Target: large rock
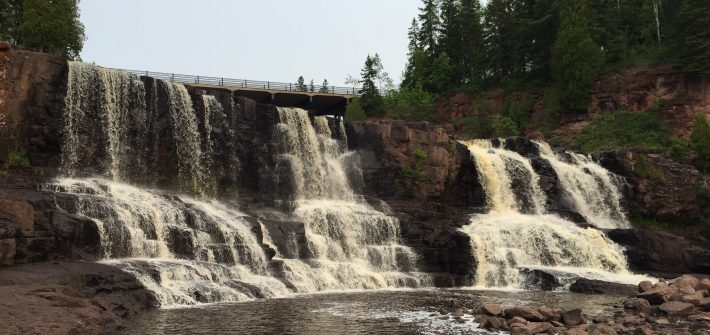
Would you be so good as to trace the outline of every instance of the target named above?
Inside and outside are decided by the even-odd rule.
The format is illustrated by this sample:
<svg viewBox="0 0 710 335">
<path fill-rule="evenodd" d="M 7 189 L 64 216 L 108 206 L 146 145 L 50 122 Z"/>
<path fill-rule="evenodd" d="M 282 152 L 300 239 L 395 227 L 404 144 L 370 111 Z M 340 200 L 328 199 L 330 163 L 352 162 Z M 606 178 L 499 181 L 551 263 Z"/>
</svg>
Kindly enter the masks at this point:
<svg viewBox="0 0 710 335">
<path fill-rule="evenodd" d="M 479 309 L 479 313 L 480 313 L 491 316 L 500 316 L 503 314 L 503 310 L 500 305 L 490 304 L 483 304 Z"/>
<path fill-rule="evenodd" d="M 693 304 L 675 301 L 671 301 L 673 302 L 668 302 L 664 303 L 659 307 L 661 311 L 669 315 L 688 315 L 694 313 L 694 308 Z"/>
<path fill-rule="evenodd" d="M 545 321 L 545 317 L 539 312 L 535 308 L 529 307 L 515 307 L 511 308 L 505 309 L 504 314 L 507 318 L 519 317 L 524 319 L 528 321 L 536 322 L 540 322 Z"/>
<path fill-rule="evenodd" d="M 597 294 L 609 294 L 629 296 L 636 294 L 636 286 L 610 282 L 580 278 L 570 286 L 570 291 L 578 293 Z"/>
<path fill-rule="evenodd" d="M 586 320 L 583 315 L 581 309 L 573 309 L 563 312 L 561 316 L 562 322 L 568 327 L 572 327 L 586 323 Z"/>
</svg>

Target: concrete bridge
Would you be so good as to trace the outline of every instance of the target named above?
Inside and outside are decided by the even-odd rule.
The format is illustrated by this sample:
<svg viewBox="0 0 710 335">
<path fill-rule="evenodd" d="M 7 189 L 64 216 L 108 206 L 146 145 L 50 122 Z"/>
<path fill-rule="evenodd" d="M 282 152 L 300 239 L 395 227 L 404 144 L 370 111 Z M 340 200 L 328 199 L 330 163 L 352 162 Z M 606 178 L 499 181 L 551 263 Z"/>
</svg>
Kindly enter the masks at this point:
<svg viewBox="0 0 710 335">
<path fill-rule="evenodd" d="M 296 84 L 265 81 L 259 81 L 213 77 L 197 76 L 157 72 L 117 69 L 141 76 L 145 76 L 172 82 L 184 84 L 192 88 L 201 89 L 222 89 L 230 91 L 232 95 L 250 98 L 260 103 L 267 103 L 282 107 L 296 107 L 308 110 L 314 115 L 330 115 L 342 118 L 346 112 L 347 106 L 353 98 L 360 95 L 358 87 L 342 87 L 330 86 L 326 87 L 316 86 L 312 92 L 308 86 L 300 87 Z"/>
</svg>

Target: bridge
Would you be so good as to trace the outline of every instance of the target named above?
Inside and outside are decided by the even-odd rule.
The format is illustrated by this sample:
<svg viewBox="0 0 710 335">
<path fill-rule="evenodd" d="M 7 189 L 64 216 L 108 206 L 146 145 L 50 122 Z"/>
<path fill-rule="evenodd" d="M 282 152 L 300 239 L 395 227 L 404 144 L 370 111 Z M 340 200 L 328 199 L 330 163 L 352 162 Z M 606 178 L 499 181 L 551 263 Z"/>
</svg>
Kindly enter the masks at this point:
<svg viewBox="0 0 710 335">
<path fill-rule="evenodd" d="M 355 87 L 316 86 L 312 91 L 308 85 L 300 86 L 294 83 L 288 83 L 225 78 L 221 77 L 198 76 L 170 73 L 117 69 L 121 71 L 171 82 L 184 84 L 192 88 L 209 90 L 218 89 L 228 90 L 234 96 L 239 96 L 252 99 L 259 103 L 267 103 L 282 107 L 296 107 L 308 110 L 315 115 L 331 115 L 340 117 L 344 116 L 347 106 L 354 97 L 360 96 L 360 89 Z"/>
</svg>

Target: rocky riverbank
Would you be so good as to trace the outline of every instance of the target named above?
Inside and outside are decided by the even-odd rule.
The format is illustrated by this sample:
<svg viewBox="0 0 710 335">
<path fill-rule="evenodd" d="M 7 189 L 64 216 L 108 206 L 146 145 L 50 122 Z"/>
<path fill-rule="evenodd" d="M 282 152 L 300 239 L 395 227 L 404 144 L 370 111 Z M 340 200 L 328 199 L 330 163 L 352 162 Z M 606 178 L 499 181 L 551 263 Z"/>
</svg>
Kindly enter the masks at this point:
<svg viewBox="0 0 710 335">
<path fill-rule="evenodd" d="M 84 262 L 54 262 L 28 264 L 0 270 L 0 313 L 3 317 L 0 329 L 1 335 L 20 334 L 106 334 L 123 329 L 127 319 L 143 311 L 157 306 L 154 295 L 140 284 L 134 276 L 109 265 Z"/>
<path fill-rule="evenodd" d="M 554 334 L 582 335 L 651 334 L 710 334 L 710 278 L 699 278 L 688 274 L 668 281 L 662 280 L 655 284 L 649 281 L 639 282 L 637 295 L 620 299 L 614 314 L 600 313 L 592 316 L 578 308 L 570 309 L 542 306 L 515 306 L 505 307 L 493 304 L 484 304 L 476 310 L 468 312 L 465 308 L 458 307 L 440 313 L 460 323 L 475 322 L 482 328 L 495 332 L 505 331 L 515 335 Z"/>
</svg>

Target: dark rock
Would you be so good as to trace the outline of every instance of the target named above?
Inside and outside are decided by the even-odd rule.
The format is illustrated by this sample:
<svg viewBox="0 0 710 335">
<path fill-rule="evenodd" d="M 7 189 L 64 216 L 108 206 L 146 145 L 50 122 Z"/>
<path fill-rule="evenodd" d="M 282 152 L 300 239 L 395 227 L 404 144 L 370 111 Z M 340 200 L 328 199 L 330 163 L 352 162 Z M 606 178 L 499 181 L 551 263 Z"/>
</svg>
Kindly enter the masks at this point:
<svg viewBox="0 0 710 335">
<path fill-rule="evenodd" d="M 659 305 L 669 301 L 670 296 L 668 294 L 666 290 L 662 289 L 652 289 L 652 290 L 641 293 L 636 296 L 646 300 L 652 305 Z"/>
<path fill-rule="evenodd" d="M 609 323 L 609 319 L 607 315 L 602 312 L 603 313 L 600 313 L 596 316 L 594 317 L 593 322 L 596 323 Z"/>
<path fill-rule="evenodd" d="M 609 325 L 603 323 L 599 323 L 593 325 L 589 327 L 588 334 L 591 335 L 617 335 L 617 333 L 614 329 L 614 328 Z"/>
<path fill-rule="evenodd" d="M 647 292 L 653 289 L 653 285 L 652 282 L 648 281 L 643 281 L 638 284 L 639 293 Z"/>
<path fill-rule="evenodd" d="M 553 290 L 562 286 L 562 284 L 558 278 L 558 274 L 553 272 L 554 271 L 535 269 L 523 268 L 519 270 L 524 277 L 525 275 L 525 280 L 523 284 L 525 289 L 532 290 L 538 289 L 541 290 L 549 291 Z"/>
<path fill-rule="evenodd" d="M 578 293 L 597 294 L 609 294 L 631 296 L 636 294 L 637 290 L 635 286 L 603 281 L 580 278 L 570 286 L 570 291 Z"/>
<path fill-rule="evenodd" d="M 561 316 L 562 322 L 568 327 L 572 327 L 586 323 L 586 320 L 582 314 L 582 309 L 573 309 L 563 312 Z"/>
</svg>

